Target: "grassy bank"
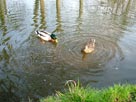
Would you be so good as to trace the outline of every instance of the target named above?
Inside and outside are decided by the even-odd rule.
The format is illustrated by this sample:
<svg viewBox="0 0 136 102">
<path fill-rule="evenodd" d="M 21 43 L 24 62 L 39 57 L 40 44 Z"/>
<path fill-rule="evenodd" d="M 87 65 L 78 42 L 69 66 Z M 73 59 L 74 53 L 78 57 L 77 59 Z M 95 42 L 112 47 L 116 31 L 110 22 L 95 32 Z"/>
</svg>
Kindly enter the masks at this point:
<svg viewBox="0 0 136 102">
<path fill-rule="evenodd" d="M 100 90 L 89 87 L 85 87 L 85 88 L 79 85 L 80 84 L 76 85 L 71 83 L 69 84 L 68 85 L 68 90 L 65 90 L 67 91 L 63 93 L 59 92 L 57 92 L 57 94 L 55 96 L 51 96 L 46 98 L 41 99 L 40 102 L 136 102 L 136 85 L 131 85 L 127 84 L 123 85 L 114 85 L 113 87 L 105 88 Z"/>
</svg>

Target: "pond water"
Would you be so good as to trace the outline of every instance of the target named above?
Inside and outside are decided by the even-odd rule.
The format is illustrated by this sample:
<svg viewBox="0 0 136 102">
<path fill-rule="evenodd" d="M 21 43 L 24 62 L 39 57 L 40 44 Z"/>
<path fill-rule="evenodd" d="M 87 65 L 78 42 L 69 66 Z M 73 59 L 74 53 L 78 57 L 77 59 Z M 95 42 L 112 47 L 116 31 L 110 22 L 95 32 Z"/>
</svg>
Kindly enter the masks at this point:
<svg viewBox="0 0 136 102">
<path fill-rule="evenodd" d="M 118 83 L 136 83 L 136 55 L 135 51 L 136 47 L 136 0 L 67 0 L 30 0 L 26 1 L 20 0 L 0 0 L 0 96 L 0 100 L 4 102 L 20 102 L 26 102 L 29 98 L 35 101 L 40 98 L 46 96 L 51 95 L 55 93 L 55 91 L 64 91 L 66 80 L 78 80 L 84 85 L 88 85 L 99 88 L 104 87 Z M 49 42 L 44 43 L 35 35 L 35 30 L 45 30 L 56 34 L 59 42 L 56 45 Z M 96 46 L 94 51 L 90 54 L 85 54 L 81 53 L 81 50 L 89 40 L 91 38 L 96 39 Z"/>
</svg>

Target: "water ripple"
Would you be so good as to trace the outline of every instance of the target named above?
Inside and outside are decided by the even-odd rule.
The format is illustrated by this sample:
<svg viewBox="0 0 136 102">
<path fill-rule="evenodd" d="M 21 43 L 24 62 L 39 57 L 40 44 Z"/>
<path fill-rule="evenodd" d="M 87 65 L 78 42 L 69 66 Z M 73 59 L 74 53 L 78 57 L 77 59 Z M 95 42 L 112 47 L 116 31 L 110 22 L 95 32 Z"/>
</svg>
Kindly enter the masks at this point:
<svg viewBox="0 0 136 102">
<path fill-rule="evenodd" d="M 83 34 L 81 35 L 72 35 L 68 37 L 63 38 L 62 45 L 59 45 L 57 50 L 58 58 L 64 65 L 67 64 L 75 68 L 84 68 L 91 69 L 95 68 L 98 69 L 102 67 L 104 65 L 114 60 L 115 64 L 117 64 L 123 57 L 123 53 L 115 38 L 115 41 L 113 41 L 113 38 L 106 36 L 102 36 L 95 34 Z M 96 40 L 96 46 L 95 51 L 90 54 L 85 54 L 81 53 L 81 49 L 85 46 L 86 42 L 91 38 L 95 38 Z"/>
</svg>

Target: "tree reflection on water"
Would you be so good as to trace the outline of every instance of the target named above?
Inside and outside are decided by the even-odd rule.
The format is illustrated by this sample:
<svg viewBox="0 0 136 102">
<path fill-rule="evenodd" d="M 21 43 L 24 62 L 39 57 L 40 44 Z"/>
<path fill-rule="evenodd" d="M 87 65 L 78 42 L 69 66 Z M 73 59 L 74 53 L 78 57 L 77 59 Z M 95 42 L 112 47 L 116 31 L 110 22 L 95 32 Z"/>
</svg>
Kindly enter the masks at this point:
<svg viewBox="0 0 136 102">
<path fill-rule="evenodd" d="M 96 83 L 100 80 L 101 76 L 105 70 L 103 69 L 98 69 L 101 64 L 97 63 L 100 62 L 107 63 L 115 57 L 119 51 L 119 57 L 124 58 L 122 49 L 118 45 L 118 41 L 124 36 L 122 33 L 128 25 L 132 25 L 129 21 L 133 20 L 136 16 L 135 9 L 136 11 L 136 1 L 134 0 L 115 0 L 76 0 L 76 4 L 65 4 L 66 0 L 53 0 L 49 1 L 45 0 L 34 0 L 32 9 L 28 9 L 24 4 L 25 1 L 19 0 L 12 4 L 12 0 L 8 4 L 7 1 L 9 0 L 0 0 L 0 101 L 5 102 L 25 102 L 31 99 L 35 102 L 36 101 L 43 96 L 47 96 L 47 95 L 52 94 L 57 90 L 62 90 L 64 86 L 65 81 L 69 79 L 77 79 L 77 77 L 80 77 L 81 81 L 85 83 L 92 82 Z M 91 67 L 98 66 L 94 69 L 84 68 L 83 61 L 76 60 L 78 54 L 80 54 L 79 59 L 87 59 L 84 54 L 83 56 L 79 53 L 77 53 L 78 47 L 73 45 L 74 43 L 80 46 L 84 39 L 85 41 L 91 31 L 94 32 L 93 37 L 96 37 L 97 45 L 103 46 L 103 48 L 97 47 L 99 51 L 95 51 L 99 54 L 93 60 L 93 57 L 89 63 Z M 56 47 L 55 47 L 50 44 L 43 45 L 39 44 L 35 37 L 33 33 L 35 29 L 40 29 L 44 30 L 53 28 L 54 32 L 58 34 L 59 38 L 62 42 Z M 54 26 L 52 27 L 47 27 L 51 21 Z M 52 15 L 51 9 L 56 12 Z M 103 60 L 101 60 L 101 55 L 104 54 Z M 80 32 L 84 32 L 87 34 L 84 35 Z M 117 25 L 114 29 L 112 25 Z M 105 40 L 109 42 L 105 44 Z M 55 7 L 50 7 L 51 4 Z M 26 13 L 27 10 L 31 12 Z M 68 7 L 71 7 L 70 11 Z M 60 32 L 64 32 L 59 35 Z M 16 3 L 22 1 L 18 4 Z M 81 39 L 83 37 L 82 36 L 86 38 Z M 108 48 L 106 45 L 109 45 Z M 55 53 L 58 51 L 59 53 Z M 103 52 L 100 51 L 103 50 Z M 70 55 L 73 54 L 73 56 Z"/>
</svg>

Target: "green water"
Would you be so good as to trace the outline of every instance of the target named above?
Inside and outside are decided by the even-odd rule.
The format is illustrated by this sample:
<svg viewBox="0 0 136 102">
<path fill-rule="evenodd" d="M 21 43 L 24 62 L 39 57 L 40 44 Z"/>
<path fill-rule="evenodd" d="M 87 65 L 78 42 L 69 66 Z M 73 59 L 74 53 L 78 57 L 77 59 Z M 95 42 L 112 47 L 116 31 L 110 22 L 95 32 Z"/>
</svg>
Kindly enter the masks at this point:
<svg viewBox="0 0 136 102">
<path fill-rule="evenodd" d="M 0 100 L 4 102 L 17 102 L 21 101 L 25 102 L 30 98 L 34 99 L 34 101 L 44 96 L 50 95 L 54 94 L 57 90 L 62 91 L 65 86 L 65 82 L 68 80 L 79 80 L 84 85 L 88 85 L 99 88 L 104 87 L 111 85 L 115 83 L 136 83 L 136 55 L 135 51 L 136 47 L 136 1 L 134 0 L 65 0 L 25 0 L 27 1 L 19 0 L 0 0 L 0 96 Z M 35 30 L 45 30 L 56 34 L 59 41 L 57 45 L 55 45 L 49 42 L 43 43 L 41 41 L 35 34 Z M 96 46 L 94 52 L 85 55 L 81 53 L 81 49 L 85 46 L 86 42 L 91 38 L 96 39 Z"/>
</svg>

